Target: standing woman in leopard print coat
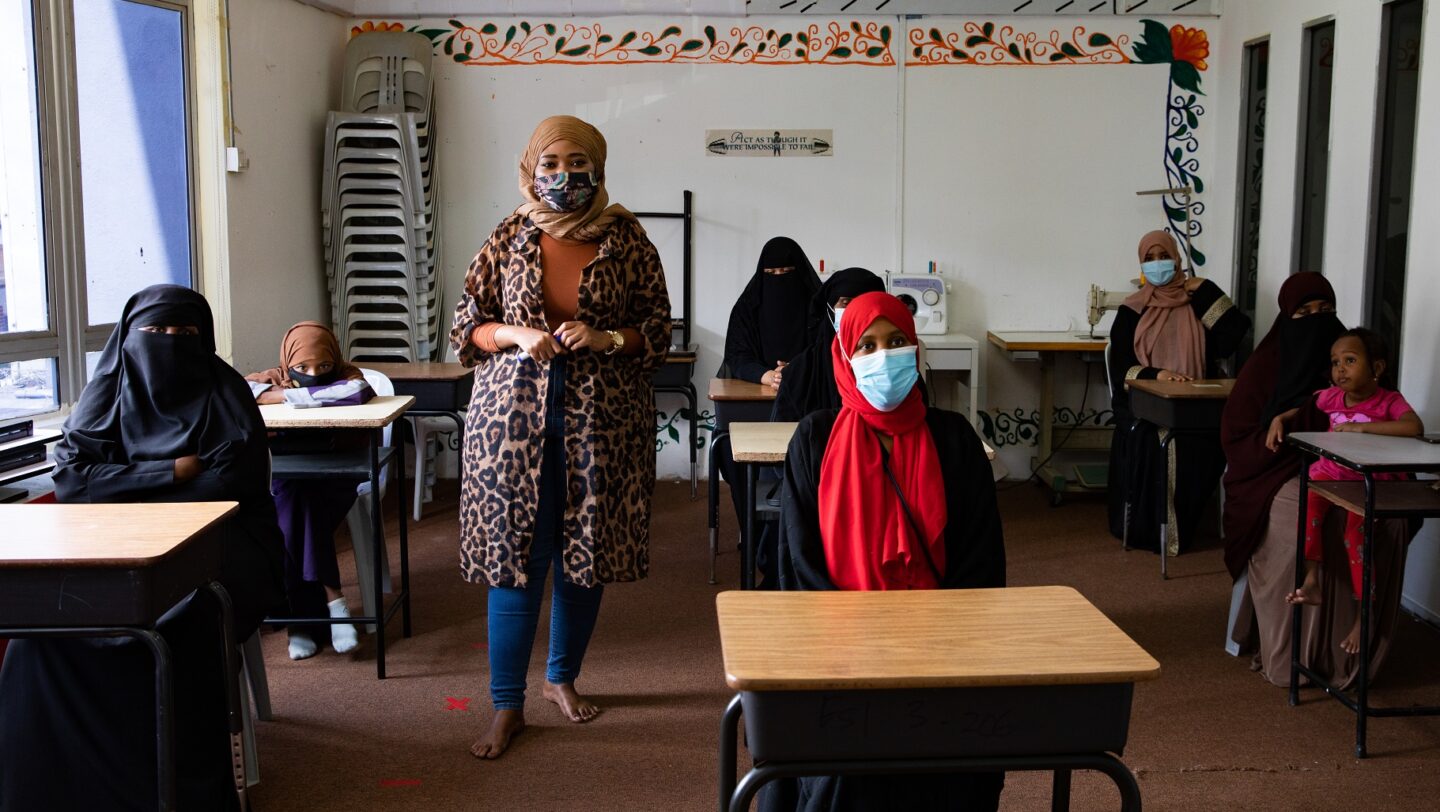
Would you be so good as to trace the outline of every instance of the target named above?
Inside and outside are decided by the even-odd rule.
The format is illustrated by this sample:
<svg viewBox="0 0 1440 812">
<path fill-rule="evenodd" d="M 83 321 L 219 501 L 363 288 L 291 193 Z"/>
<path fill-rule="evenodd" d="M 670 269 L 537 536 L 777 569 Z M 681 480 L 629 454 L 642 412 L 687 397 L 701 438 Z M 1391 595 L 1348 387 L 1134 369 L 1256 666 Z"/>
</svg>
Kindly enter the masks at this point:
<svg viewBox="0 0 1440 812">
<path fill-rule="evenodd" d="M 577 693 L 574 686 L 607 583 L 639 580 L 647 574 L 650 503 L 655 476 L 652 374 L 665 357 L 671 330 L 669 298 L 658 253 L 631 212 L 609 203 L 605 188 L 606 140 L 592 125 L 568 115 L 542 120 L 520 160 L 519 187 L 526 202 L 499 224 L 470 265 L 450 338 L 461 362 L 476 369 L 466 428 L 460 514 L 460 558 L 465 579 L 488 584 L 490 691 L 496 715 L 471 751 L 479 758 L 497 758 L 522 728 L 527 671 L 548 571 L 555 574 L 548 663 L 543 695 L 573 722 L 589 722 L 600 710 Z"/>
</svg>

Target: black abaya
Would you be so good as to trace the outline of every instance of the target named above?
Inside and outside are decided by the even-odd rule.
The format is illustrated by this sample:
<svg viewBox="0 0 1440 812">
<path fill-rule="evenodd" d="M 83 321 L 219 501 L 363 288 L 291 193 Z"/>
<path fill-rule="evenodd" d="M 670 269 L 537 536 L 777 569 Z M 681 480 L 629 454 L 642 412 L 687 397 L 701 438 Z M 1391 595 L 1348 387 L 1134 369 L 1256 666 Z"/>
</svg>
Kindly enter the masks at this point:
<svg viewBox="0 0 1440 812">
<path fill-rule="evenodd" d="M 820 288 L 821 283 L 806 255 L 795 241 L 786 237 L 776 237 L 767 242 L 762 250 L 754 275 L 732 308 L 726 334 L 724 361 L 729 376 L 759 384 L 763 375 L 776 367 L 779 362 L 787 362 L 811 343 L 816 325 L 810 311 L 811 300 Z M 782 275 L 766 274 L 765 268 L 794 268 Z"/>
<path fill-rule="evenodd" d="M 771 421 L 796 422 L 812 411 L 840 408 L 841 404 L 835 381 L 830 347 L 835 335 L 832 316 L 835 303 L 841 298 L 853 298 L 867 292 L 884 292 L 884 281 L 864 268 L 848 268 L 829 275 L 810 303 L 810 319 L 815 325 L 812 343 L 788 361 L 773 407 Z"/>
<path fill-rule="evenodd" d="M 930 408 L 925 419 L 934 441 L 944 482 L 948 521 L 945 531 L 945 566 L 940 589 L 1005 587 L 1006 570 L 1002 528 L 992 471 L 981 441 L 968 421 L 957 413 Z M 826 776 L 777 781 L 767 786 L 760 799 L 763 812 L 882 812 L 901 809 L 919 812 L 997 810 L 1004 779 L 1004 773 L 885 776 Z M 816 411 L 801 420 L 787 452 L 783 485 L 780 568 L 782 590 L 834 590 L 820 533 L 818 499 L 821 465 L 839 411 Z"/>
<path fill-rule="evenodd" d="M 60 502 L 175 502 L 235 500 L 240 510 L 223 524 L 221 583 L 232 597 L 235 640 L 246 640 L 267 613 L 283 604 L 280 536 L 268 487 L 268 451 L 263 423 L 244 379 L 214 354 L 213 324 L 208 306 L 198 293 L 175 286 L 154 286 L 137 293 L 127 304 L 56 449 L 56 495 Z M 154 809 L 157 803 L 153 683 L 153 662 L 147 648 L 133 640 L 104 639 L 16 640 L 0 672 L 0 810 L 79 809 Z M 222 810 L 238 808 L 230 762 L 226 699 L 226 674 L 223 667 L 219 608 L 209 591 L 198 591 L 170 610 L 157 625 L 173 656 L 179 809 Z M 200 458 L 203 472 L 187 482 L 175 482 L 175 459 L 193 454 Z M 195 336 L 146 333 L 135 328 L 147 326 L 198 326 Z"/>
<path fill-rule="evenodd" d="M 1184 551 L 1193 543 L 1200 519 L 1225 469 L 1225 456 L 1214 438 L 1179 436 L 1171 443 L 1173 480 L 1166 477 L 1172 462 L 1160 453 L 1158 429 L 1149 423 L 1137 423 L 1130 409 L 1126 379 L 1155 379 L 1160 369 L 1140 365 L 1134 349 L 1135 335 L 1142 314 L 1127 307 L 1118 308 L 1110 335 L 1109 367 L 1115 425 L 1110 453 L 1108 494 L 1110 531 L 1118 538 L 1124 538 L 1124 505 L 1128 495 L 1131 509 L 1128 543 L 1131 548 L 1159 550 L 1159 528 L 1164 510 L 1178 540 L 1178 549 Z M 1250 326 L 1250 321 L 1213 282 L 1206 280 L 1193 293 L 1189 307 L 1205 329 L 1206 377 L 1213 378 L 1221 375 L 1219 363 L 1233 354 Z M 1161 488 L 1169 481 L 1173 481 L 1174 496 L 1165 508 Z"/>
</svg>

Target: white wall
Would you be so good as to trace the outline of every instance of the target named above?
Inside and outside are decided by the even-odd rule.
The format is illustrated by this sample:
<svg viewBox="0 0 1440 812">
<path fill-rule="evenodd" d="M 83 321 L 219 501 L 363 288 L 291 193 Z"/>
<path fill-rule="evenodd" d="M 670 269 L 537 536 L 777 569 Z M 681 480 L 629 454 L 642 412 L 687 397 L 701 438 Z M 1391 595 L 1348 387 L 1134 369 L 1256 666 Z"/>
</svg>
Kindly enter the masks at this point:
<svg viewBox="0 0 1440 812">
<path fill-rule="evenodd" d="M 609 190 L 613 199 L 635 210 L 678 210 L 682 188 L 695 191 L 695 340 L 702 346 L 696 381 L 702 386 L 718 366 L 728 314 L 766 238 L 791 235 L 830 270 L 856 265 L 883 270 L 920 270 L 933 259 L 954 288 L 952 318 L 957 328 L 982 340 L 987 329 L 1084 329 L 1086 292 L 1093 281 L 1117 288 L 1135 275 L 1134 247 L 1141 233 L 1165 225 L 1158 198 L 1137 199 L 1135 191 L 1168 185 L 1163 167 L 1168 69 L 1166 65 L 862 66 L 679 64 L 573 65 L 460 65 L 436 49 L 446 290 L 457 291 L 471 257 L 495 223 L 517 205 L 516 162 L 534 124 L 547 115 L 567 112 L 594 122 L 610 140 Z M 705 155 L 705 129 L 833 129 L 835 157 L 811 159 L 727 159 Z M 558 25 L 599 23 L 610 34 L 680 25 L 688 38 L 710 24 L 721 32 L 753 24 L 785 31 L 828 20 L 617 17 L 556 21 Z M 1038 379 L 1032 367 L 1016 367 L 988 350 L 981 407 L 1036 409 Z M 1134 41 L 1142 30 L 1139 19 L 991 18 L 998 26 L 1070 38 L 1077 25 Z M 1199 241 L 1228 286 L 1232 205 L 1212 205 Z M 1196 156 L 1207 184 L 1225 168 L 1214 152 L 1218 134 L 1206 113 Z M 671 279 L 678 283 L 678 229 L 658 222 L 652 226 Z M 895 30 L 890 53 L 903 63 L 910 51 L 903 18 L 883 18 Z M 1078 408 L 1083 394 L 1079 375 L 1067 374 L 1056 403 Z M 923 30 L 936 26 L 964 37 L 962 17 L 908 21 Z M 661 474 L 680 474 L 684 450 L 671 446 L 661 454 Z M 1086 411 L 1107 408 L 1102 375 L 1097 369 Z M 1012 470 L 1027 466 L 1030 446 L 1000 448 Z M 1218 47 L 1215 19 L 1176 20 L 1208 31 L 1212 49 Z M 447 20 L 406 20 L 406 28 L 449 29 Z M 1221 69 L 1212 57 L 1202 83 L 1209 94 Z M 495 21 L 502 31 L 516 18 L 466 18 L 467 25 Z"/>
<path fill-rule="evenodd" d="M 1264 3 L 1227 3 L 1220 23 L 1228 49 L 1221 58 L 1237 65 L 1243 43 L 1269 36 L 1271 47 L 1260 245 L 1258 333 L 1267 329 L 1277 310 L 1276 296 L 1292 265 L 1301 88 L 1302 31 L 1306 24 L 1332 17 L 1336 23 L 1333 112 L 1324 262 L 1326 276 L 1336 288 L 1340 316 L 1346 324 L 1362 324 L 1367 293 L 1367 241 L 1372 215 L 1371 184 L 1373 180 L 1382 13 L 1382 4 L 1371 0 L 1270 0 Z M 1433 0 L 1427 3 L 1422 49 L 1417 149 L 1411 214 L 1402 351 L 1406 360 L 1399 386 L 1432 431 L 1440 430 L 1440 378 L 1435 365 L 1435 348 L 1440 345 L 1440 322 L 1432 314 L 1440 302 L 1440 284 L 1431 259 L 1440 249 L 1435 223 L 1440 222 L 1440 82 L 1440 32 Z M 1403 596 L 1407 606 L 1440 621 L 1440 523 L 1432 520 L 1412 544 Z M 1219 130 L 1226 140 L 1218 146 L 1222 156 L 1236 155 L 1241 99 L 1239 71 L 1222 74 Z M 1235 200 L 1233 165 L 1225 189 L 1217 189 L 1217 198 Z"/>
<path fill-rule="evenodd" d="M 261 369 L 277 364 L 280 337 L 291 324 L 305 319 L 331 320 L 322 259 L 319 193 L 325 117 L 338 103 L 344 45 L 353 21 L 288 0 L 246 0 L 231 3 L 230 34 L 235 141 L 250 165 L 244 172 L 229 175 L 228 196 L 233 364 L 243 372 Z"/>
</svg>

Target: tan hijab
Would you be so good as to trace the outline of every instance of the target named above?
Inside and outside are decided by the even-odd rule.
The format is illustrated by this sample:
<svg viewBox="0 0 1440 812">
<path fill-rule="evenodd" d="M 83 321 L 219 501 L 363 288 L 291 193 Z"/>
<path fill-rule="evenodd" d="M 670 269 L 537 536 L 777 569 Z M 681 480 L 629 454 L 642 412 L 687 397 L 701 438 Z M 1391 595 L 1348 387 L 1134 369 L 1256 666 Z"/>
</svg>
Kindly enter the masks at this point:
<svg viewBox="0 0 1440 812">
<path fill-rule="evenodd" d="M 1150 249 L 1159 245 L 1167 248 L 1176 263 L 1176 273 L 1169 283 L 1158 287 L 1145 280 L 1141 290 L 1125 299 L 1125 305 L 1141 315 L 1134 337 L 1134 348 L 1137 359 L 1142 365 L 1168 370 L 1197 379 L 1205 376 L 1205 331 L 1190 305 L 1190 297 L 1184 288 L 1185 277 L 1180 268 L 1180 255 L 1173 237 L 1167 231 L 1157 230 L 1146 234 L 1141 238 L 1138 249 L 1139 260 L 1143 263 Z"/>
<path fill-rule="evenodd" d="M 605 184 L 604 168 L 607 154 L 607 146 L 604 137 L 595 127 L 573 116 L 561 115 L 547 118 L 537 126 L 519 162 L 519 189 L 526 201 L 515 212 L 530 218 L 540 229 L 553 238 L 579 242 L 593 242 L 603 237 L 613 223 L 621 219 L 636 221 L 634 215 L 620 205 L 609 205 Z M 534 193 L 535 166 L 545 149 L 559 140 L 568 140 L 582 148 L 591 159 L 597 187 L 588 207 L 572 212 L 554 211 Z"/>
<path fill-rule="evenodd" d="M 364 378 L 362 371 L 345 360 L 337 339 L 329 328 L 319 322 L 305 321 L 296 324 L 283 336 L 280 355 L 280 366 L 246 376 L 247 380 L 289 388 L 297 386 L 288 373 L 292 367 L 306 360 L 328 360 L 335 365 L 338 380 L 355 380 Z"/>
</svg>

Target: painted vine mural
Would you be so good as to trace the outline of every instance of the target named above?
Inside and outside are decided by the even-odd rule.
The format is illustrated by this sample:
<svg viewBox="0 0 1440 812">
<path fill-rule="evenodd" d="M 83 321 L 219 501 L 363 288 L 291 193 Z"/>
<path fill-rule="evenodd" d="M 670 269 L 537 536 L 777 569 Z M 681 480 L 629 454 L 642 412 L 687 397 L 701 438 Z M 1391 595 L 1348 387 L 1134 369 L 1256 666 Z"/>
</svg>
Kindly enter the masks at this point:
<svg viewBox="0 0 1440 812">
<path fill-rule="evenodd" d="M 1142 19 L 1139 35 L 1105 33 L 1078 24 L 1069 30 L 1032 31 L 990 21 L 916 21 L 897 43 L 892 26 L 873 20 L 839 20 L 774 27 L 744 21 L 738 24 L 706 24 L 688 34 L 679 24 L 631 25 L 629 20 L 611 19 L 591 23 L 506 20 L 469 23 L 457 19 L 423 21 L 411 26 L 389 21 L 367 21 L 351 28 L 352 37 L 370 32 L 409 31 L 425 35 L 438 55 L 461 65 L 483 67 L 565 65 L 677 64 L 894 67 L 900 50 L 905 66 L 1036 67 L 1128 65 L 1169 65 L 1163 120 L 1165 131 L 1162 165 L 1169 188 L 1190 186 L 1198 196 L 1206 190 L 1198 158 L 1200 125 L 1204 116 L 1202 74 L 1207 70 L 1210 47 L 1205 29 Z M 1161 197 L 1162 211 L 1171 231 L 1182 238 L 1196 267 L 1205 265 L 1207 257 L 1195 242 L 1203 233 L 1204 203 L 1176 195 Z M 1035 443 L 1038 437 L 1038 412 L 1019 409 L 978 414 L 983 433 L 997 446 Z M 676 421 L 693 417 L 684 409 L 671 413 L 657 412 L 657 450 L 670 443 L 682 444 Z M 1093 412 L 1083 417 L 1063 408 L 1056 413 L 1057 425 L 1106 425 L 1109 412 Z M 713 416 L 701 412 L 701 429 L 713 429 Z"/>
</svg>

